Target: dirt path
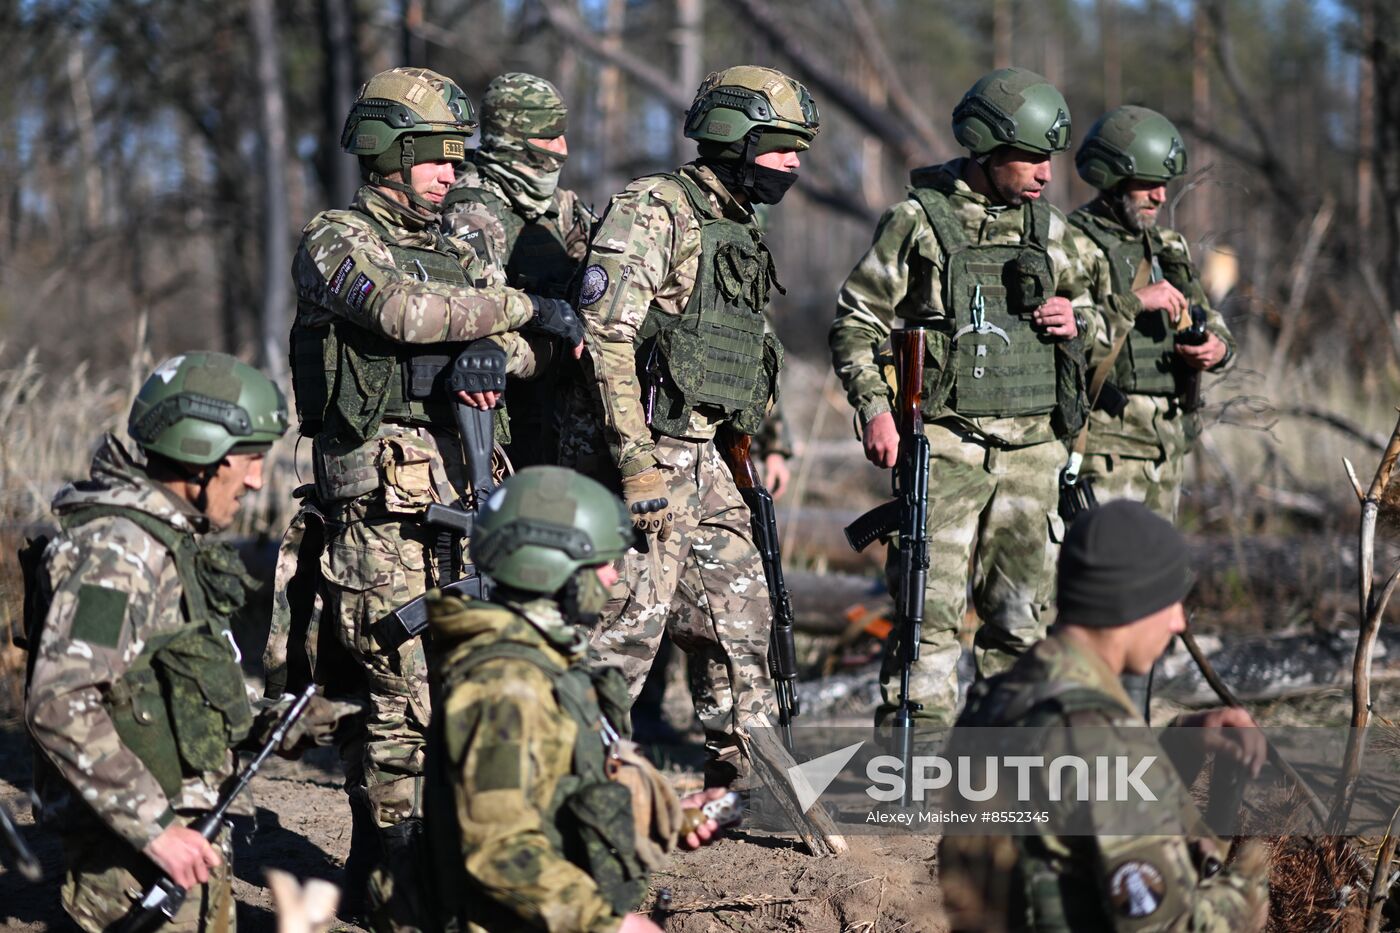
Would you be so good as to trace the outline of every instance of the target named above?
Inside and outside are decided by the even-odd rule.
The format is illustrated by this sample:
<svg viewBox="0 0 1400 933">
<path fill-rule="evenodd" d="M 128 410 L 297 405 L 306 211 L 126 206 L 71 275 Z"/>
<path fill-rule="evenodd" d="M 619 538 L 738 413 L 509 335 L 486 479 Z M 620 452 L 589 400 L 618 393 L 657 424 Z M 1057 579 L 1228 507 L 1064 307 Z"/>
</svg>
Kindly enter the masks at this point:
<svg viewBox="0 0 1400 933">
<path fill-rule="evenodd" d="M 939 933 L 947 928 L 942 921 L 933 855 L 937 837 L 849 837 L 853 851 L 839 858 L 813 859 L 782 837 L 740 832 L 718 844 L 674 858 L 668 870 L 654 878 L 649 906 L 670 901 L 664 929 L 684 933 L 716 931 L 811 931 L 815 933 Z M 349 821 L 335 755 L 324 750 L 298 763 L 274 759 L 253 784 L 258 818 L 238 821 L 235 865 L 240 933 L 269 933 L 275 929 L 270 896 L 263 879 L 264 867 L 282 868 L 302 877 L 323 877 L 339 883 L 349 843 Z M 55 838 L 33 827 L 25 791 L 30 782 L 30 758 L 19 722 L 0 720 L 0 799 L 16 814 L 24 833 L 43 861 L 47 877 L 40 885 L 29 885 L 16 874 L 0 867 L 0 931 L 38 931 L 62 928 L 63 916 L 58 900 L 62 858 Z"/>
</svg>

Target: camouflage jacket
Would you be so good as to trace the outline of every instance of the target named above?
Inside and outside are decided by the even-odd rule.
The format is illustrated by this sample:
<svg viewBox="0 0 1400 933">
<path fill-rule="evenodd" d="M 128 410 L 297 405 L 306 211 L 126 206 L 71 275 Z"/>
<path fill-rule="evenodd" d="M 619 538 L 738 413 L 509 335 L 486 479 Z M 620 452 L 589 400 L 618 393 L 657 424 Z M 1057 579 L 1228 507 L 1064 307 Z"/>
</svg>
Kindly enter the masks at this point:
<svg viewBox="0 0 1400 933">
<path fill-rule="evenodd" d="M 40 584 L 49 602 L 26 699 L 26 720 L 35 743 L 61 778 L 61 787 L 45 786 L 44 813 L 67 825 L 84 814 L 72 812 L 80 798 L 104 825 L 139 850 L 175 818 L 174 810 L 208 810 L 217 800 L 217 789 L 234 771 L 232 752 L 224 769 L 185 779 L 177 799 L 168 799 L 151 771 L 120 739 L 103 700 L 153 636 L 183 627 L 182 590 L 175 563 L 164 546 L 128 518 L 95 518 L 55 537 L 46 550 Z M 116 438 L 108 434 L 93 459 L 90 480 L 64 486 L 51 503 L 56 516 L 92 506 L 121 506 L 145 513 L 182 532 L 203 533 L 208 525 L 203 515 L 150 479 Z"/>
<path fill-rule="evenodd" d="M 924 210 L 911 196 L 889 208 L 878 222 L 872 244 L 847 277 L 838 295 L 836 316 L 828 333 L 834 367 L 863 425 L 891 408 L 892 389 L 886 382 L 878 357 L 898 319 L 932 322 L 950 316 L 944 311 L 940 284 L 946 259 Z M 931 169 L 941 189 L 947 194 L 972 244 L 1020 244 L 1023 233 L 1023 211 L 994 207 L 989 199 L 973 191 L 962 178 L 967 159 L 957 159 Z M 1063 213 L 1052 207 L 1048 247 L 1057 295 L 1067 296 L 1075 308 L 1086 347 L 1093 341 L 1097 325 L 1087 276 Z M 1013 417 L 950 418 L 977 435 L 1005 445 L 1024 445 L 1055 440 L 1049 414 Z"/>
<path fill-rule="evenodd" d="M 467 918 L 469 931 L 525 929 L 585 933 L 612 933 L 622 921 L 589 875 L 560 851 L 547 819 L 560 782 L 573 772 L 578 726 L 557 701 L 550 677 L 538 666 L 520 658 L 498 657 L 482 662 L 441 699 L 436 715 L 443 717 L 445 734 L 466 738 L 461 747 L 451 738 L 428 752 L 445 756 L 445 768 L 428 766 L 429 781 L 446 773 L 453 787 L 441 798 L 453 801 L 466 882 L 473 890 L 462 902 L 489 902 L 478 917 Z M 567 670 L 586 661 L 587 641 L 582 632 L 564 621 L 555 602 L 541 598 L 517 607 L 524 616 L 501 607 L 478 603 L 455 614 L 431 613 L 434 647 L 442 652 L 434 665 L 435 680 L 459 658 L 489 646 L 513 642 L 540 651 L 547 660 Z M 441 818 L 429 811 L 427 823 L 430 835 Z"/>
<path fill-rule="evenodd" d="M 391 341 L 410 344 L 426 344 L 467 341 L 488 336 L 500 336 L 511 355 L 511 374 L 527 375 L 534 370 L 528 345 L 516 335 L 502 336 L 523 326 L 534 314 L 527 295 L 505 286 L 502 271 L 482 260 L 468 242 L 442 235 L 438 215 L 426 216 L 420 211 L 398 204 L 373 187 L 364 186 L 350 209 L 321 212 L 306 225 L 292 268 L 298 299 L 298 323 L 311 327 L 341 318 Z M 459 252 L 469 286 L 421 281 L 413 270 L 399 269 L 386 246 L 381 228 L 395 244 L 431 248 L 447 245 Z"/>
<path fill-rule="evenodd" d="M 519 230 L 519 224 L 503 224 L 500 217 L 479 201 L 469 200 L 453 204 L 443 211 L 443 228 L 451 235 L 473 243 L 482 242 L 486 260 L 503 269 L 514 248 L 514 240 Z M 569 257 L 575 262 L 581 262 L 587 252 L 589 237 L 595 217 L 573 190 L 557 188 L 550 207 L 537 221 L 550 229 L 563 245 Z M 487 192 L 503 205 L 514 207 L 516 202 L 508 188 L 500 183 L 490 172 L 489 168 L 481 168 L 468 159 L 459 167 L 452 191 L 476 188 Z"/>
<path fill-rule="evenodd" d="M 1063 632 L 1054 632 L 1029 650 L 981 701 L 972 699 L 957 725 L 1047 726 L 1034 698 L 1067 695 L 1070 690 L 1090 691 L 1104 700 L 1097 708 L 1061 713 L 1048 724 L 1075 727 L 1067 736 L 1088 736 L 1093 752 L 1067 739 L 1069 750 L 1086 758 L 1111 743 L 1112 753 L 1135 761 L 1152 755 L 1177 765 L 1151 768 L 1144 779 L 1157 799 L 1134 818 L 1138 824 L 1154 828 L 1130 835 L 1055 835 L 1045 829 L 1020 846 L 1016 876 L 1026 872 L 1025 855 L 1032 843 L 1039 854 L 1037 872 L 1052 871 L 1057 877 L 1052 883 L 1036 882 L 1036 889 L 1062 903 L 1075 928 L 1129 931 L 1214 931 L 1224 933 L 1250 928 L 1257 907 L 1267 896 L 1267 876 L 1244 876 L 1228 868 L 1204 878 L 1192 853 L 1192 840 L 1206 839 L 1220 845 L 1208 832 L 1178 768 L 1190 772 L 1192 763 L 1175 762 L 1149 730 L 1116 676 L 1098 656 Z M 977 884 L 968 876 L 976 874 L 1004 882 L 1010 872 L 996 856 L 1005 851 L 1007 837 L 949 836 L 944 838 L 941 869 L 945 885 Z M 1057 806 L 1087 809 L 1089 825 L 1100 825 L 1092 801 L 1076 802 L 1067 798 Z M 1026 928 L 1014 918 L 1009 918 L 1009 929 Z M 1137 897 L 1124 896 L 1129 888 Z"/>
<path fill-rule="evenodd" d="M 631 476 L 655 465 L 653 436 L 647 423 L 635 358 L 637 333 L 651 310 L 674 317 L 684 315 L 701 266 L 701 225 L 682 187 L 663 174 L 637 178 L 612 199 L 590 242 L 580 312 L 589 332 L 584 368 L 591 367 L 600 400 L 603 432 L 622 476 Z M 709 169 L 692 162 L 679 169 L 708 194 L 715 208 L 741 224 L 754 224 L 753 212 L 735 199 Z M 693 410 L 686 436 L 704 440 L 714 436 L 718 423 Z"/>
<path fill-rule="evenodd" d="M 1086 452 L 1149 459 L 1184 455 L 1188 446 L 1183 416 L 1169 397 L 1135 394 L 1127 395 L 1128 403 L 1122 414 L 1115 417 L 1102 410 L 1091 411 Z M 1072 234 L 1089 276 L 1091 292 L 1102 317 L 1095 341 L 1085 343 L 1090 368 L 1107 359 L 1115 338 L 1132 323 L 1143 307 L 1135 294 L 1114 294 L 1108 256 L 1083 232 L 1071 224 Z M 1203 292 L 1195 298 L 1207 308 L 1207 329 L 1224 341 L 1227 351 L 1225 358 L 1209 371 L 1215 373 L 1225 372 L 1234 365 L 1236 342 L 1218 311 L 1212 307 Z M 1190 262 L 1187 239 L 1174 230 L 1157 228 L 1153 233 L 1156 251 L 1174 253 Z M 1097 198 L 1074 212 L 1093 212 L 1101 228 L 1122 233 L 1124 240 L 1138 237 L 1112 219 Z"/>
</svg>

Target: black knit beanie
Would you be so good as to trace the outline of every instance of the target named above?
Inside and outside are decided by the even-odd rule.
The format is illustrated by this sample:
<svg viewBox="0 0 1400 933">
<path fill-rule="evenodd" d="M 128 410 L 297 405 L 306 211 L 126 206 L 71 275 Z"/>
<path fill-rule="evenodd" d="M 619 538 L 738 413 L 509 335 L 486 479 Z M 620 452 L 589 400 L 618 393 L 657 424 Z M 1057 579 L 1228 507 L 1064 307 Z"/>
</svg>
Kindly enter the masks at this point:
<svg viewBox="0 0 1400 933">
<path fill-rule="evenodd" d="M 1183 599 L 1193 584 L 1185 538 L 1168 522 L 1138 502 L 1117 499 L 1092 509 L 1077 518 L 1068 531 L 1059 556 L 1057 581 L 1059 622 L 1094 628 L 1114 627 L 1137 621 Z"/>
</svg>

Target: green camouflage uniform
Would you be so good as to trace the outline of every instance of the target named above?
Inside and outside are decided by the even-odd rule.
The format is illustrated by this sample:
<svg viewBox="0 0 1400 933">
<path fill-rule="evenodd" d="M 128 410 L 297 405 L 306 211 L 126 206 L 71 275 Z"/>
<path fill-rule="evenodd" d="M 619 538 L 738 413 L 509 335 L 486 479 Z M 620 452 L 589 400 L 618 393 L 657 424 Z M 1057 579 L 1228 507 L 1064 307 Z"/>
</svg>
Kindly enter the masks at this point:
<svg viewBox="0 0 1400 933">
<path fill-rule="evenodd" d="M 138 733 L 182 726 L 182 718 L 157 697 L 154 713 L 142 685 L 155 682 L 147 650 L 176 636 L 205 635 L 201 626 L 190 624 L 187 594 L 171 551 L 141 520 L 168 529 L 164 534 L 192 542 L 207 529 L 207 520 L 194 508 L 148 478 L 115 437 L 108 435 L 92 461 L 91 480 L 60 489 L 51 506 L 65 529 L 48 545 L 37 581 L 41 603 L 48 606 L 34 652 L 25 708 L 29 731 L 42 756 L 36 763 L 42 822 L 62 833 L 67 873 L 61 897 L 66 911 L 84 930 L 103 930 L 127 914 L 157 874 L 154 866 L 140 851 L 174 821 L 189 821 L 216 803 L 219 788 L 233 773 L 236 761 L 229 749 L 241 735 L 223 741 L 205 736 L 204 770 L 191 767 L 172 741 Z M 198 552 L 199 573 L 210 624 L 222 634 L 212 642 L 226 695 L 220 698 L 247 732 L 251 710 L 226 623 L 250 581 L 230 547 L 191 544 Z M 224 862 L 211 871 L 211 881 L 192 890 L 167 930 L 233 930 L 232 852 L 226 832 L 217 840 Z"/>
<path fill-rule="evenodd" d="M 563 440 L 564 464 L 611 482 L 655 465 L 661 469 L 676 522 L 668 541 L 652 544 L 650 553 L 628 552 L 622 571 L 627 594 L 610 602 L 592 642 L 603 662 L 623 670 L 634 698 L 640 691 L 665 631 L 692 660 L 691 694 L 707 737 L 712 782 L 722 782 L 742 767 L 734 728 L 743 718 L 769 710 L 773 704 L 766 660 L 771 624 L 771 609 L 761 561 L 751 537 L 750 516 L 712 440 L 721 421 L 700 408 L 689 408 L 680 438 L 653 432 L 648 422 L 636 357 L 639 333 L 649 314 L 682 317 L 701 271 L 701 222 L 682 185 L 669 175 L 638 178 L 613 199 L 595 233 L 585 270 L 580 312 L 589 331 L 584 365 L 595 381 L 593 403 L 602 409 L 568 420 Z M 692 163 L 678 170 L 707 196 L 712 210 L 749 227 L 753 214 L 734 199 L 708 168 Z"/>
<path fill-rule="evenodd" d="M 602 774 L 604 743 L 602 717 L 625 726 L 627 693 L 618 672 L 592 668 L 587 662 L 588 642 L 584 631 L 566 622 L 553 598 L 539 598 L 520 603 L 498 604 L 438 599 L 431 604 L 434 682 L 442 695 L 429 740 L 426 796 L 426 860 L 416 878 L 412 871 L 380 872 L 376 877 L 374 928 L 400 931 L 450 928 L 475 932 L 528 930 L 599 933 L 616 930 L 635 900 L 617 899 L 583 859 L 570 799 L 591 782 L 602 781 L 605 792 L 626 797 L 628 792 Z M 620 805 L 616 828 L 627 838 L 634 833 L 630 807 Z M 644 890 L 645 874 L 635 863 L 636 876 L 624 893 L 637 900 Z"/>
<path fill-rule="evenodd" d="M 966 609 L 969 561 L 975 557 L 972 584 L 974 606 L 983 623 L 977 637 L 979 669 L 986 675 L 1003 668 L 1045 632 L 1043 614 L 1052 597 L 1054 565 L 1063 524 L 1057 512 L 1058 476 L 1068 456 L 1048 413 L 1005 417 L 969 417 L 959 414 L 955 403 L 924 424 L 931 449 L 928 516 L 929 569 L 922 652 L 911 679 L 911 698 L 925 705 L 919 716 L 938 722 L 951 722 L 956 704 L 957 631 Z M 862 424 L 891 409 L 892 394 L 882 371 L 880 353 L 898 319 L 911 326 L 929 327 L 945 344 L 954 317 L 944 309 L 944 255 L 925 209 L 912 196 L 887 210 L 876 228 L 873 244 L 844 281 L 829 338 L 834 364 Z M 971 244 L 1021 244 L 1025 230 L 1025 208 L 998 208 L 963 182 L 965 158 L 913 173 L 914 184 L 943 192 Z M 1086 277 L 1063 214 L 1049 205 L 1047 248 L 1056 293 L 1074 305 L 1085 344 L 1092 340 L 1095 316 Z M 899 650 L 892 638 L 882 673 L 883 715 L 897 704 Z"/>
<path fill-rule="evenodd" d="M 1205 826 L 1184 781 L 1175 768 L 1154 768 L 1148 778 L 1157 801 L 1137 816 L 1155 823 L 1156 830 L 1130 836 L 1090 835 L 1059 836 L 1048 832 L 1031 836 L 945 836 L 939 852 L 940 879 L 952 905 L 965 905 L 967 918 L 952 912 L 952 928 L 1052 931 L 1105 930 L 1128 931 L 1215 931 L 1221 933 L 1252 929 L 1258 906 L 1267 900 L 1267 871 L 1251 877 L 1228 867 L 1210 877 L 1202 877 L 1189 839 L 1206 839 L 1224 851 Z M 1009 672 L 972 696 L 958 726 L 1052 727 L 1065 726 L 1110 730 L 1113 756 L 1171 758 L 1153 737 L 1114 675 L 1099 657 L 1059 632 L 1033 646 Z M 1093 807 L 1093 803 L 1065 800 L 1060 808 Z"/>
<path fill-rule="evenodd" d="M 269 685 L 278 690 L 288 677 L 290 659 L 302 658 L 311 669 L 326 643 L 314 622 L 323 616 L 333 622 L 338 641 L 363 672 L 348 677 L 369 707 L 368 729 L 342 748 L 350 794 L 365 803 L 379 828 L 393 826 L 420 813 L 423 739 L 429 718 L 427 667 L 422 645 L 416 638 L 389 652 L 379 647 L 370 629 L 394 609 L 425 592 L 441 575 L 433 549 L 438 533 L 419 524 L 428 504 L 456 502 L 465 488 L 451 398 L 429 400 L 412 416 L 374 417 L 374 406 L 391 393 L 387 389 L 355 397 L 356 379 L 339 378 L 312 446 L 317 478 L 314 501 L 297 516 L 283 541 L 277 584 L 277 607 L 267 657 Z M 307 225 L 292 270 L 299 297 L 292 352 L 297 371 L 317 373 L 323 364 L 315 334 L 329 328 L 346 339 L 375 340 L 407 352 L 453 355 L 463 342 L 491 335 L 508 349 L 510 374 L 533 374 L 537 358 L 531 345 L 516 332 L 534 313 L 527 295 L 504 285 L 500 271 L 482 261 L 467 242 L 441 234 L 438 215 L 401 205 L 366 185 L 350 209 L 322 212 Z M 419 262 L 400 268 L 390 246 L 434 250 L 459 269 L 462 283 L 432 280 Z M 303 420 L 321 414 L 321 396 L 302 379 L 297 384 L 297 409 Z M 345 678 L 345 671 L 303 669 L 328 685 Z M 319 574 L 325 583 L 300 588 L 293 583 Z"/>
<path fill-rule="evenodd" d="M 457 167 L 457 178 L 446 198 L 443 213 L 443 229 L 472 243 L 484 259 L 505 270 L 509 285 L 533 294 L 566 299 L 574 272 L 586 253 L 595 217 L 574 191 L 556 186 L 564 158 L 528 143 L 530 139 L 559 137 L 566 132 L 567 110 L 552 84 L 531 74 L 509 73 L 492 80 L 482 103 L 481 147 Z M 557 461 L 558 434 L 556 392 L 582 396 L 587 391 L 571 360 L 560 360 L 559 365 L 529 381 L 512 380 L 506 398 L 515 429 L 507 451 L 515 468 Z"/>
<path fill-rule="evenodd" d="M 1096 498 L 1101 502 L 1120 497 L 1140 501 L 1171 522 L 1176 519 L 1185 459 L 1196 433 L 1193 416 L 1182 413 L 1174 395 L 1127 392 L 1127 407 L 1116 417 L 1100 409 L 1091 413 L 1082 476 L 1092 476 Z M 1084 231 L 1091 228 L 1099 238 L 1124 246 L 1135 239 L 1145 245 L 1133 253 L 1132 270 L 1124 258 L 1120 277 L 1132 282 L 1139 262 L 1157 257 L 1159 266 L 1189 268 L 1190 286 L 1184 292 L 1191 303 L 1207 309 L 1207 329 L 1226 343 L 1226 357 L 1209 371 L 1222 373 L 1234 363 L 1235 342 L 1219 313 L 1210 304 L 1192 266 L 1186 239 L 1174 230 L 1155 228 L 1145 235 L 1128 230 L 1117 221 L 1100 198 L 1070 214 L 1077 248 L 1089 273 L 1093 295 L 1103 317 L 1096 341 L 1086 346 L 1091 367 L 1105 360 L 1122 329 L 1137 324 L 1143 307 L 1135 294 L 1114 290 L 1110 256 Z M 1163 311 L 1146 314 L 1144 325 L 1167 329 Z M 1131 347 L 1125 344 L 1115 364 L 1131 365 Z"/>
</svg>

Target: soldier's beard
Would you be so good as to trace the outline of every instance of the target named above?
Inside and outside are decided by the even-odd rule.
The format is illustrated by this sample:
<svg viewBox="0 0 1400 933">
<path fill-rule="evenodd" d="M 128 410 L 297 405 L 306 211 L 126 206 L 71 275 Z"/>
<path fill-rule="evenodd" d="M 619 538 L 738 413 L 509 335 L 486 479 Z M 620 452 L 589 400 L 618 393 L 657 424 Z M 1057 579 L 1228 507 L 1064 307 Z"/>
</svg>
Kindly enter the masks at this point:
<svg viewBox="0 0 1400 933">
<path fill-rule="evenodd" d="M 1127 193 L 1120 193 L 1107 196 L 1107 200 L 1116 217 L 1123 226 L 1132 232 L 1142 232 L 1154 228 L 1157 221 L 1156 214 L 1147 215 L 1142 206 L 1132 199 L 1131 195 Z"/>
</svg>

